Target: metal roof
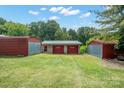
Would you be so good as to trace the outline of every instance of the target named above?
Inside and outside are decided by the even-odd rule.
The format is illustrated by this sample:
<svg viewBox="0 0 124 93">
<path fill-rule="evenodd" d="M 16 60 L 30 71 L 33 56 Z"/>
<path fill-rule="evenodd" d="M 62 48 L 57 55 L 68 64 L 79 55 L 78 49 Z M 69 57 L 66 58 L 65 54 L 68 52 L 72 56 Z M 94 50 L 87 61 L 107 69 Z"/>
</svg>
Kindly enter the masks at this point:
<svg viewBox="0 0 124 93">
<path fill-rule="evenodd" d="M 116 44 L 119 43 L 115 40 L 113 41 L 111 40 L 112 41 L 108 41 L 98 40 L 96 39 L 96 40 L 91 41 L 91 43 L 96 42 L 102 44 Z"/>
<path fill-rule="evenodd" d="M 29 38 L 29 36 L 0 36 L 0 38 Z"/>
<path fill-rule="evenodd" d="M 48 45 L 80 45 L 82 43 L 78 41 L 56 41 L 52 40 L 54 41 L 43 41 L 42 44 L 45 45 L 45 44 Z"/>
<path fill-rule="evenodd" d="M 8 36 L 0 35 L 0 38 L 4 38 L 2 39 L 7 38 L 35 38 L 37 37 L 25 36 Z"/>
</svg>

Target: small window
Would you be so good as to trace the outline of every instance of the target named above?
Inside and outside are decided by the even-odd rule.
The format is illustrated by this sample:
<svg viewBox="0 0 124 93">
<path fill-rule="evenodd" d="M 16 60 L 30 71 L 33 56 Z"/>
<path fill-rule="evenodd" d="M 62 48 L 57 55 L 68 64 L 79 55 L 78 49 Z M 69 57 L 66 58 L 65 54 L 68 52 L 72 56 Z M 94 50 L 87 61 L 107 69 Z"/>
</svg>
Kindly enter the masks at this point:
<svg viewBox="0 0 124 93">
<path fill-rule="evenodd" d="M 47 50 L 47 46 L 44 46 L 44 50 L 46 53 Z"/>
</svg>

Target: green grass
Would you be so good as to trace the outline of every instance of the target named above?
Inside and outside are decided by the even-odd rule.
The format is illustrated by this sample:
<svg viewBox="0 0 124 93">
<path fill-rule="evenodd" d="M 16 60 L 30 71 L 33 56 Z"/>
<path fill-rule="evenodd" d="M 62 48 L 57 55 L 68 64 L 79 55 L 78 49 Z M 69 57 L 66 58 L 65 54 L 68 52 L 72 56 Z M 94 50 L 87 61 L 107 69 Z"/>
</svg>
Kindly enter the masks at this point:
<svg viewBox="0 0 124 93">
<path fill-rule="evenodd" d="M 26 57 L 0 57 L 0 87 L 50 87 L 54 88 L 58 87 L 62 88 L 79 87 L 124 87 L 124 70 L 122 70 L 107 68 L 103 67 L 101 63 L 101 60 L 95 57 L 88 55 L 63 55 L 37 54 L 39 55 L 35 55 Z"/>
</svg>

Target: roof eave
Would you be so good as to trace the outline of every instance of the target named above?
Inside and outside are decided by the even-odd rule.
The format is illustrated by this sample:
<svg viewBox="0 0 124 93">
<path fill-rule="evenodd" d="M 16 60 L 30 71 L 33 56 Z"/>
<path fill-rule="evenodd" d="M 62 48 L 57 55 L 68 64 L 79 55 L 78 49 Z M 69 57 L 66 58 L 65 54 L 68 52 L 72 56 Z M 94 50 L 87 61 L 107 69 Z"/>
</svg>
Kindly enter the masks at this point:
<svg viewBox="0 0 124 93">
<path fill-rule="evenodd" d="M 82 45 L 80 44 L 71 44 L 73 43 L 67 44 L 63 44 L 65 43 L 61 44 L 52 44 L 46 43 L 42 43 L 42 45 Z"/>
</svg>

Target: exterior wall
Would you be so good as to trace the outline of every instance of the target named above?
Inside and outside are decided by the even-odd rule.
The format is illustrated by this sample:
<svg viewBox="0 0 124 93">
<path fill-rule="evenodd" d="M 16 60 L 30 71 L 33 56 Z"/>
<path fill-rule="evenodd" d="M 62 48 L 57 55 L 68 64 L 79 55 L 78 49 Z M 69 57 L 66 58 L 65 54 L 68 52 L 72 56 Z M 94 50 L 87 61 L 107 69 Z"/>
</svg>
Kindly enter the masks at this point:
<svg viewBox="0 0 124 93">
<path fill-rule="evenodd" d="M 78 54 L 79 52 L 79 46 L 77 45 L 68 45 L 67 48 L 67 53 L 70 54 Z"/>
<path fill-rule="evenodd" d="M 47 53 L 53 53 L 53 46 L 52 45 L 48 45 L 47 48 Z M 67 46 L 65 44 L 64 49 L 64 53 L 67 54 Z"/>
<path fill-rule="evenodd" d="M 47 47 L 47 53 L 52 53 L 53 51 L 53 46 L 49 45 Z"/>
<path fill-rule="evenodd" d="M 27 41 L 32 42 L 40 42 L 40 39 L 32 37 L 31 37 L 27 39 L 29 40 Z"/>
<path fill-rule="evenodd" d="M 36 38 L 24 37 L 0 37 L 0 55 L 19 55 L 28 56 L 30 54 L 40 53 L 41 51 L 41 45 L 40 40 Z"/>
<path fill-rule="evenodd" d="M 28 42 L 28 55 L 36 54 L 41 53 L 41 46 L 40 42 Z"/>
<path fill-rule="evenodd" d="M 116 52 L 114 48 L 115 43 L 110 42 L 110 43 L 105 42 L 101 41 L 97 41 L 95 40 L 91 42 L 89 46 L 92 45 L 102 45 L 101 49 L 102 47 L 102 53 L 101 58 L 111 59 L 115 57 Z M 94 51 L 95 51 L 95 48 L 91 49 Z"/>
<path fill-rule="evenodd" d="M 114 44 L 104 44 L 103 47 L 103 58 L 110 58 L 111 59 L 115 57 L 115 55 Z"/>
<path fill-rule="evenodd" d="M 8 38 L 3 37 L 5 38 L 0 38 L 0 55 L 22 55 L 27 56 L 28 54 L 28 42 L 27 44 L 28 40 L 25 38 L 12 38 L 6 37 Z"/>
<path fill-rule="evenodd" d="M 53 53 L 53 46 L 51 45 L 47 45 L 47 53 Z M 67 54 L 67 46 L 69 45 L 64 45 L 64 54 Z M 80 53 L 80 45 L 78 45 L 78 53 Z"/>
<path fill-rule="evenodd" d="M 64 45 L 54 45 L 52 46 L 53 48 L 53 54 L 64 54 Z"/>
<path fill-rule="evenodd" d="M 41 50 L 42 54 L 44 52 L 44 48 L 41 43 Z"/>
<path fill-rule="evenodd" d="M 28 55 L 36 54 L 41 53 L 41 49 L 42 51 L 41 47 L 41 43 L 39 39 L 37 38 L 31 37 L 29 38 L 28 39 Z"/>
<path fill-rule="evenodd" d="M 64 53 L 67 54 L 67 45 L 64 45 Z"/>
<path fill-rule="evenodd" d="M 80 45 L 78 45 L 78 54 L 80 54 Z"/>
<path fill-rule="evenodd" d="M 103 52 L 101 51 L 103 51 L 102 47 L 104 46 L 100 44 L 90 44 L 88 47 L 88 53 L 95 56 L 102 58 L 103 56 Z"/>
<path fill-rule="evenodd" d="M 19 47 L 18 51 L 20 51 L 16 54 L 19 55 L 29 56 L 28 55 L 28 42 L 27 38 L 22 38 L 24 39 L 19 39 L 18 43 L 19 42 L 18 48 Z"/>
<path fill-rule="evenodd" d="M 115 55 L 114 44 L 91 44 L 88 46 L 88 52 L 89 54 L 97 56 L 101 58 L 111 59 L 115 57 Z M 101 45 L 101 50 L 100 47 L 96 47 L 96 46 L 100 46 Z M 102 52 L 97 52 L 100 51 Z"/>
</svg>

